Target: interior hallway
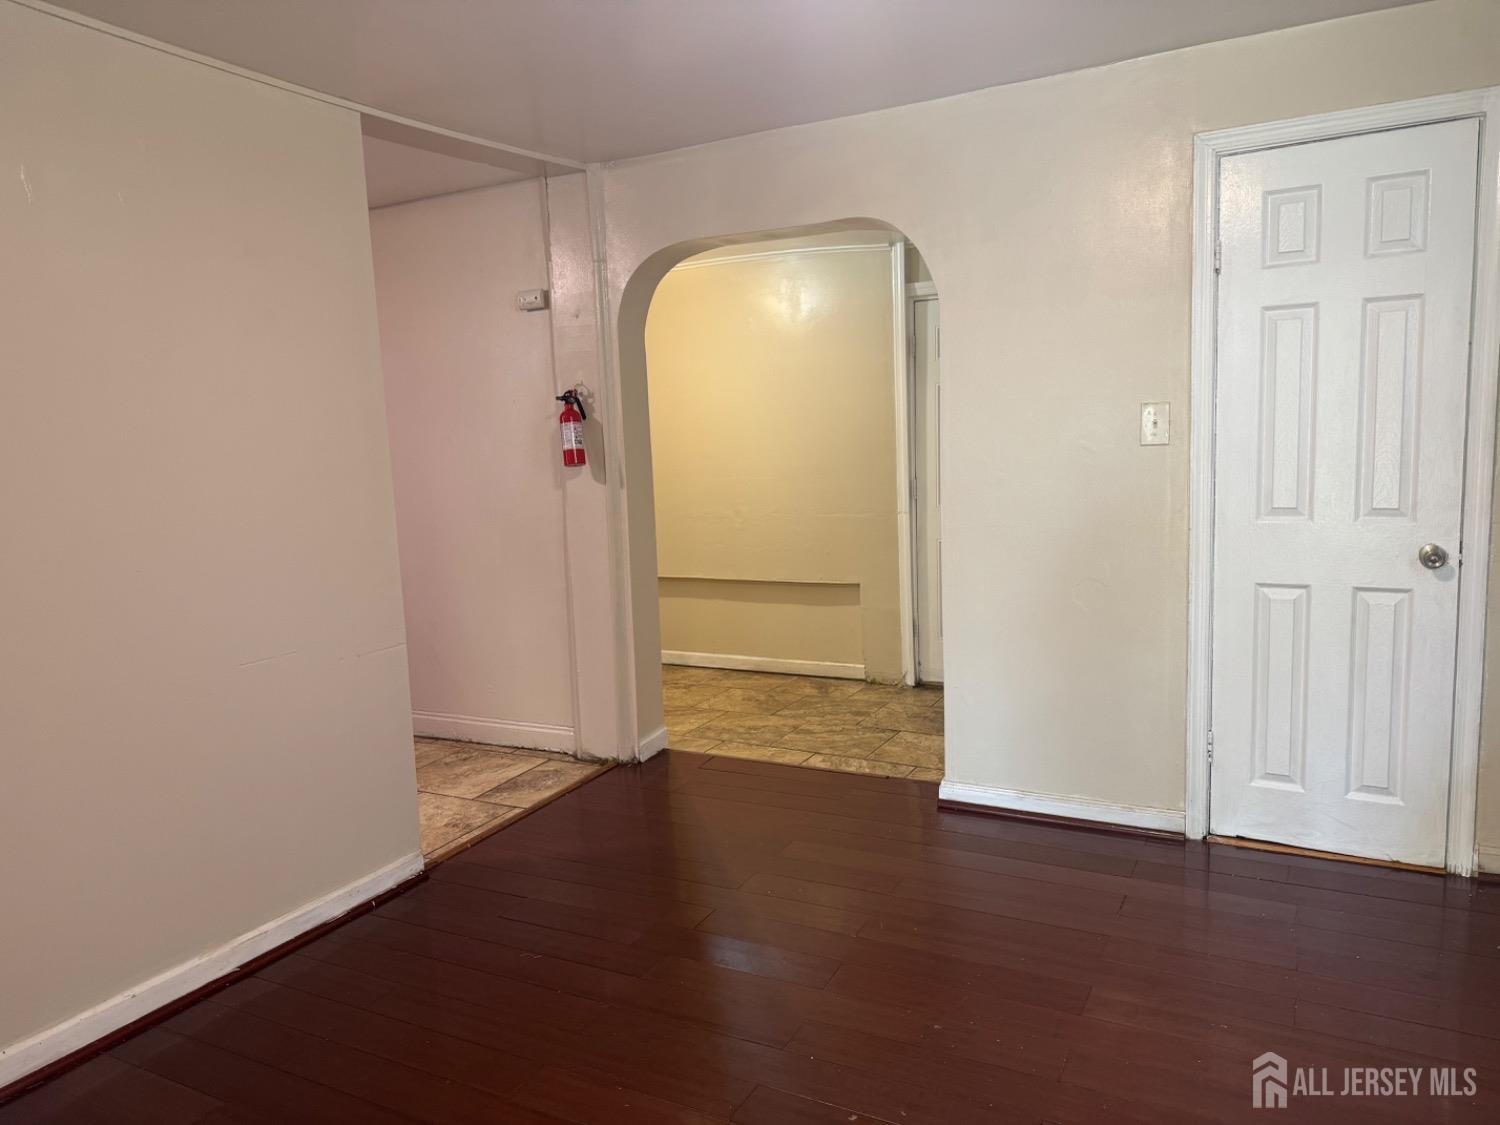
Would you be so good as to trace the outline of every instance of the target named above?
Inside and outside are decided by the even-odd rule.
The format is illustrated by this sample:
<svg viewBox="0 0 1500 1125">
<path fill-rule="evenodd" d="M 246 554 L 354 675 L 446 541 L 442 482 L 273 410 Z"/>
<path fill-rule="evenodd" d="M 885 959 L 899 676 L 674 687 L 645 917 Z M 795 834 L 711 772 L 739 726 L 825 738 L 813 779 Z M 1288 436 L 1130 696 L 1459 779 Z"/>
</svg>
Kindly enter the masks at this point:
<svg viewBox="0 0 1500 1125">
<path fill-rule="evenodd" d="M 932 784 L 667 752 L 640 767 L 614 769 L 433 869 L 428 880 L 0 1109 L 0 1122 L 344 1122 L 677 1123 L 681 1125 L 900 1122 L 904 1125 L 1250 1121 L 1250 1060 L 1266 1050 L 1337 1071 L 1347 1065 L 1477 1068 L 1475 1097 L 1364 1098 L 1323 1112 L 1359 1122 L 1494 1121 L 1500 1068 L 1500 1009 L 1495 1002 L 1500 887 L 1394 870 L 941 811 Z"/>
<path fill-rule="evenodd" d="M 664 702 L 670 749 L 921 781 L 942 780 L 944 705 L 942 687 L 883 685 L 848 680 L 667 665 L 663 666 Z"/>
</svg>

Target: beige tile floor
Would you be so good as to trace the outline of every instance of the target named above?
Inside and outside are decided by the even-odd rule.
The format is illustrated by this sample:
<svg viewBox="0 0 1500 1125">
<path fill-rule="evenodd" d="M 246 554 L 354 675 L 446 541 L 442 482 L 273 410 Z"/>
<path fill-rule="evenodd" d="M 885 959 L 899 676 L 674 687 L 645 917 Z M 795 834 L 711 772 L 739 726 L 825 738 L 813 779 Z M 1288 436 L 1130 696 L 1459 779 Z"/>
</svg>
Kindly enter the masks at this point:
<svg viewBox="0 0 1500 1125">
<path fill-rule="evenodd" d="M 415 739 L 422 851 L 429 864 L 446 857 L 497 829 L 502 824 L 603 772 L 608 764 L 582 762 L 563 754 L 424 738 Z"/>
<path fill-rule="evenodd" d="M 941 688 L 876 685 L 856 681 L 666 665 L 662 672 L 669 748 L 858 773 L 939 781 L 943 775 L 943 693 Z"/>
</svg>

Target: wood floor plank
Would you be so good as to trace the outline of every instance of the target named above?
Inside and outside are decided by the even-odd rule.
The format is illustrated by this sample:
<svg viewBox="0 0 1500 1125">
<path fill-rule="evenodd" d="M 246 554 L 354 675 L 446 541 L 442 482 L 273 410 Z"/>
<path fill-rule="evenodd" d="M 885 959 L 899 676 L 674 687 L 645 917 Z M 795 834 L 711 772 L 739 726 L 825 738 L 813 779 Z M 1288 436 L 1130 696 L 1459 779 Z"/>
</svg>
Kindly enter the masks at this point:
<svg viewBox="0 0 1500 1125">
<path fill-rule="evenodd" d="M 1063 880 L 1070 869 L 1129 877 L 1140 861 L 1130 858 L 1015 841 L 938 831 L 922 831 L 912 840 L 840 830 L 810 824 L 796 826 L 796 846 L 816 844 L 923 861 L 933 864 L 963 867 Z M 1018 863 L 1065 869 L 1061 871 L 1035 871 Z"/>
<path fill-rule="evenodd" d="M 157 1026 L 112 1049 L 112 1056 L 234 1106 L 241 1106 L 274 1122 L 390 1125 L 411 1120 L 374 1103 L 233 1052 Z M 24 1099 L 16 1105 L 24 1111 Z"/>
<path fill-rule="evenodd" d="M 486 890 L 497 890 L 513 896 L 518 894 L 570 906 L 580 906 L 636 923 L 652 924 L 663 921 L 688 926 L 694 925 L 707 915 L 712 906 L 688 901 L 682 896 L 650 895 L 622 892 L 540 876 L 521 875 L 474 860 L 469 862 L 444 865 L 434 870 L 433 880 L 459 882 Z"/>
<path fill-rule="evenodd" d="M 195 1125 L 213 1112 L 226 1109 L 224 1101 L 108 1055 L 99 1055 L 44 1086 L 25 1099 L 25 1120 L 41 1125 Z M 0 1107 L 0 1121 L 12 1118 Z"/>
<path fill-rule="evenodd" d="M 430 879 L 0 1109 L 0 1125 L 35 1121 L 223 1125 L 500 1121 L 522 1125 L 943 1125 L 1251 1122 L 1249 1062 L 1266 1050 L 1338 1074 L 1346 1067 L 1475 1067 L 1480 1085 L 1473 1095 L 1388 1100 L 1321 1098 L 1288 1120 L 1486 1122 L 1500 1118 L 1500 887 L 1204 842 L 1175 842 L 937 809 L 933 784 L 667 752 L 641 767 L 610 771 L 433 869 Z"/>
<path fill-rule="evenodd" d="M 738 1125 L 897 1125 L 893 1118 L 878 1118 L 856 1113 L 845 1107 L 817 1101 L 764 1086 L 757 1086 L 751 1095 L 736 1111 L 732 1120 Z"/>
<path fill-rule="evenodd" d="M 400 1117 L 442 1125 L 487 1125 L 509 1112 L 505 1100 L 474 1087 L 462 1087 L 402 1063 L 252 1015 L 245 1011 L 205 1002 L 184 1012 L 163 1024 L 165 1029 L 254 1061 L 285 1074 L 309 1080 L 381 1106 Z"/>
<path fill-rule="evenodd" d="M 287 1028 L 302 1031 L 440 1078 L 504 1097 L 536 1073 L 538 1067 L 532 1061 L 408 1022 L 384 1016 L 257 977 L 247 979 L 212 997 L 210 1001 Z"/>
<path fill-rule="evenodd" d="M 299 955 L 340 968 L 347 968 L 393 983 L 405 983 L 440 994 L 460 996 L 517 1013 L 524 1014 L 524 1018 L 551 1026 L 570 1028 L 583 1027 L 598 1018 L 605 1004 L 583 995 L 560 991 L 547 985 L 477 969 L 447 958 L 431 956 L 422 948 L 407 948 L 342 933 L 338 941 L 321 941 L 303 949 Z"/>
<path fill-rule="evenodd" d="M 1299 1001 L 1296 1006 L 1295 1026 L 1303 1029 L 1319 1031 L 1342 1038 L 1420 1054 L 1462 1065 L 1482 1066 L 1491 1070 L 1500 1070 L 1500 1042 L 1489 1036 L 1475 1035 L 1425 1022 L 1378 1015 L 1309 1001 Z"/>
<path fill-rule="evenodd" d="M 263 970 L 260 976 L 364 1010 L 453 1036 L 543 1065 L 566 1058 L 575 1072 L 587 1058 L 587 1073 L 600 1081 L 624 1084 L 671 1102 L 697 1108 L 709 1115 L 727 1116 L 748 1091 L 750 1085 L 697 1070 L 669 1076 L 653 1066 L 662 1061 L 640 1048 L 639 1032 L 655 1020 L 595 1004 L 586 1021 L 556 1016 L 552 1008 L 572 998 L 557 993 L 559 1004 L 537 1010 L 490 1002 L 482 989 L 474 989 L 470 972 L 458 966 L 436 965 L 434 973 L 418 978 L 398 964 L 364 964 L 385 977 L 294 955 Z"/>
<path fill-rule="evenodd" d="M 681 880 L 671 880 L 656 893 L 644 894 L 611 891 L 596 884 L 517 874 L 502 867 L 490 867 L 487 856 L 462 865 L 444 865 L 433 877 L 464 882 L 476 886 L 506 890 L 523 887 L 544 900 L 611 914 L 635 923 L 654 924 L 663 922 L 692 928 L 715 908 L 732 907 L 838 932 L 855 933 L 869 920 L 867 915 L 793 898 L 762 895 Z"/>
<path fill-rule="evenodd" d="M 648 971 L 658 958 L 648 950 L 566 931 L 556 930 L 503 916 L 509 896 L 498 896 L 499 901 L 491 906 L 485 901 L 495 897 L 485 890 L 454 884 L 435 883 L 419 889 L 424 893 L 404 896 L 381 908 L 378 914 L 410 923 L 501 944 L 514 949 L 528 951 L 638 977 Z"/>
<path fill-rule="evenodd" d="M 725 1117 L 710 1117 L 697 1111 L 619 1084 L 595 1080 L 560 1066 L 549 1066 L 543 1068 L 515 1094 L 513 1099 L 517 1104 L 546 1113 L 575 1125 L 724 1125 Z"/>
<path fill-rule="evenodd" d="M 791 982 L 759 978 L 719 965 L 683 958 L 666 958 L 652 971 L 653 978 L 714 999 L 738 1009 L 762 1009 L 787 1017 L 797 1025 L 808 1020 L 818 1020 L 848 1027 L 863 1027 L 901 1020 L 905 1012 L 876 995 L 832 988 L 815 988 Z M 778 1045 L 784 1045 L 796 1031 L 794 1027 Z"/>
<path fill-rule="evenodd" d="M 1140 857 L 1163 862 L 1181 855 L 1183 845 L 1050 827 L 1027 822 L 992 819 L 968 814 L 940 813 L 934 823 L 925 826 L 851 816 L 837 810 L 769 809 L 695 794 L 690 801 L 682 795 L 668 801 L 661 793 L 637 800 L 621 800 L 585 792 L 577 805 L 566 806 L 570 815 L 621 814 L 637 819 L 651 819 L 661 832 L 673 825 L 732 824 L 751 822 L 813 827 L 863 838 L 937 843 L 950 848 L 993 849 L 999 854 L 1010 848 L 1051 850 L 1057 863 L 1084 858 L 1110 862 L 1118 870 L 1122 860 L 1126 871 Z"/>
<path fill-rule="evenodd" d="M 706 930 L 701 926 L 691 930 L 678 927 L 657 927 L 642 934 L 637 940 L 638 945 L 655 953 L 719 966 L 739 972 L 795 984 L 818 988 L 825 986 L 840 966 L 839 958 L 784 948 L 777 944 L 752 941 Z"/>
<path fill-rule="evenodd" d="M 702 1022 L 762 1043 L 783 1044 L 795 1030 L 797 1017 L 773 1004 L 752 1003 L 739 1007 L 722 1004 L 716 998 L 654 978 L 640 978 L 500 946 L 490 942 L 369 915 L 348 927 L 373 943 L 472 968 L 488 974 L 541 985 L 607 1003 L 659 1011 Z"/>
</svg>

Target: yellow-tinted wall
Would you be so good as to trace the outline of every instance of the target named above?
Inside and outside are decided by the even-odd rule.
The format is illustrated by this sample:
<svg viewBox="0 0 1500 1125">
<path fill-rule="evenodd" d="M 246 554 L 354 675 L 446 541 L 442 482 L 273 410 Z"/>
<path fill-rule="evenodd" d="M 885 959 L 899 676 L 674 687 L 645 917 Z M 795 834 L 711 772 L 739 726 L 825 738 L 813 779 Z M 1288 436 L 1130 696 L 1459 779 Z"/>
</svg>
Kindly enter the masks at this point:
<svg viewBox="0 0 1500 1125">
<path fill-rule="evenodd" d="M 691 260 L 668 274 L 653 297 L 646 329 L 663 650 L 862 666 L 868 678 L 893 681 L 901 676 L 897 542 L 896 430 L 894 413 L 892 263 L 885 240 L 844 237 L 747 247 Z"/>
</svg>

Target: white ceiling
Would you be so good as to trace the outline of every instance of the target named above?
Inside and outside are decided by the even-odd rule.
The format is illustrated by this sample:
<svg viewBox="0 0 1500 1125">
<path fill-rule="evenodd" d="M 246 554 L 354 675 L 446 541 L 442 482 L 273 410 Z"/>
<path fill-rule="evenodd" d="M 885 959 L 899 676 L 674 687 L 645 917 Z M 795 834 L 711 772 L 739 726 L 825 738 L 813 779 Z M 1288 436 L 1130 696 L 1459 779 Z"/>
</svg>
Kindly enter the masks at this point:
<svg viewBox="0 0 1500 1125">
<path fill-rule="evenodd" d="M 365 135 L 363 139 L 368 200 L 371 209 L 447 193 L 494 185 L 526 178 L 530 174 L 456 158 Z"/>
<path fill-rule="evenodd" d="M 1394 6 L 1412 0 L 61 0 L 64 6 L 134 31 L 320 91 L 496 141 L 574 160 L 606 160 L 640 155 L 778 127 L 893 106 L 1253 33 Z"/>
</svg>

